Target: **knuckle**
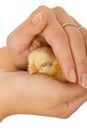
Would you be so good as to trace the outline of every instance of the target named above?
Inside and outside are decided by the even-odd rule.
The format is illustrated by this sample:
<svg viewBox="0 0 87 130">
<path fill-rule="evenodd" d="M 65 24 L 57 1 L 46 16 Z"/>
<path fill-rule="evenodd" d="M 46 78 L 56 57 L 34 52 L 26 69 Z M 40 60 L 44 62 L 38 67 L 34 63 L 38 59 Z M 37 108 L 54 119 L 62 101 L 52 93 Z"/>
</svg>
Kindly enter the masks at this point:
<svg viewBox="0 0 87 130">
<path fill-rule="evenodd" d="M 78 66 L 85 68 L 85 65 L 87 68 L 87 58 L 83 60 L 78 62 L 78 64 L 77 62 Z"/>
<path fill-rule="evenodd" d="M 64 119 L 67 119 L 72 115 L 68 113 L 69 114 L 65 114 L 61 117 Z"/>
<path fill-rule="evenodd" d="M 52 9 L 59 12 L 65 12 L 65 11 L 62 7 L 58 6 L 57 6 Z"/>
<path fill-rule="evenodd" d="M 72 115 L 72 111 L 71 113 L 70 111 L 65 109 L 63 112 L 61 119 L 62 118 L 67 119 L 68 118 Z"/>
<path fill-rule="evenodd" d="M 68 39 L 65 33 L 66 32 L 60 31 L 59 31 L 58 35 L 57 33 L 59 40 L 60 38 L 60 42 L 64 43 L 68 43 Z"/>
<path fill-rule="evenodd" d="M 83 37 L 78 34 L 77 34 L 76 38 L 77 36 L 77 42 L 81 42 L 83 45 L 84 41 Z"/>
<path fill-rule="evenodd" d="M 36 10 L 31 13 L 31 16 L 33 16 L 38 13 L 41 12 L 47 13 L 49 10 L 52 10 L 46 6 L 42 5 L 40 6 L 36 9 Z"/>
<path fill-rule="evenodd" d="M 68 112 L 63 112 L 59 115 L 61 116 L 58 115 L 58 119 L 60 116 L 60 118 L 65 119 L 67 119 L 73 114 Z"/>
<path fill-rule="evenodd" d="M 65 33 L 65 31 L 64 33 L 61 29 L 58 33 L 56 30 L 55 35 L 55 39 L 53 39 L 52 46 L 56 47 L 55 46 L 56 42 L 57 43 L 61 45 L 62 46 L 60 47 L 65 46 L 65 50 L 66 50 L 66 46 L 69 46 L 69 42 L 67 37 Z"/>
<path fill-rule="evenodd" d="M 82 74 L 87 72 L 87 59 L 83 61 L 78 61 L 77 64 L 77 68 L 79 79 Z"/>
<path fill-rule="evenodd" d="M 42 5 L 38 7 L 38 10 L 46 10 L 50 9 L 46 6 Z"/>
<path fill-rule="evenodd" d="M 80 32 L 76 32 L 78 31 L 74 32 L 74 38 L 73 39 L 75 44 L 81 45 L 80 44 L 82 45 L 84 43 L 84 39 Z"/>
<path fill-rule="evenodd" d="M 64 63 L 70 68 L 74 68 L 74 64 L 72 56 L 71 57 L 68 53 L 68 55 L 64 55 L 66 56 L 62 59 L 64 59 L 63 62 Z"/>
</svg>

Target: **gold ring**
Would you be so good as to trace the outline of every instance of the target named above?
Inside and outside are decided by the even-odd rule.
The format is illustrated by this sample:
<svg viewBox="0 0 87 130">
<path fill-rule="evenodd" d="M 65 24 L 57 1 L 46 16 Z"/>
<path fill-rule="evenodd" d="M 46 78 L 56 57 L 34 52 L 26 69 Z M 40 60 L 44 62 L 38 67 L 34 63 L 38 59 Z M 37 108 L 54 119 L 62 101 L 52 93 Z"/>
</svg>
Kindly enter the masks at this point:
<svg viewBox="0 0 87 130">
<path fill-rule="evenodd" d="M 78 26 L 77 29 L 79 30 L 85 27 L 81 26 Z"/>
<path fill-rule="evenodd" d="M 67 26 L 73 26 L 77 27 L 76 24 L 72 23 L 64 23 L 62 26 L 63 28 Z"/>
</svg>

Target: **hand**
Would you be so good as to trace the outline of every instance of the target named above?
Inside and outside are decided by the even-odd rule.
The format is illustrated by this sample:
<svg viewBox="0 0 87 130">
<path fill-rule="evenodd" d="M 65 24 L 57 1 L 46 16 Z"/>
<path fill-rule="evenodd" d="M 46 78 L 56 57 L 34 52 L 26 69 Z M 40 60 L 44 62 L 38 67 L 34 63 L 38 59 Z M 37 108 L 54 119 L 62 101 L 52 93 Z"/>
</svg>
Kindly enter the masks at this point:
<svg viewBox="0 0 87 130">
<path fill-rule="evenodd" d="M 87 90 L 80 87 L 76 84 L 64 83 L 66 84 L 57 81 L 51 78 L 44 75 L 38 74 L 34 74 L 36 75 L 29 76 L 27 72 L 22 71 L 16 72 L 2 72 L 1 70 L 0 75 L 3 78 L 0 78 L 0 83 L 2 87 L 0 87 L 0 118 L 1 120 L 6 117 L 10 115 L 17 114 L 31 114 L 47 116 L 62 118 L 67 118 L 74 113 L 86 100 L 87 102 Z"/>
<path fill-rule="evenodd" d="M 47 8 L 49 7 L 41 6 L 33 12 L 29 18 L 11 33 L 8 38 L 7 41 L 8 48 L 11 55 L 14 63 L 17 67 L 22 68 L 22 69 L 27 67 L 27 59 L 29 52 L 37 47 L 41 46 L 41 44 L 36 44 L 38 43 L 34 42 L 33 41 L 36 35 L 40 34 L 45 40 L 52 48 L 59 62 L 63 72 L 67 80 L 74 82 L 78 81 L 79 84 L 84 87 L 87 88 L 87 31 L 84 27 L 84 29 L 79 29 L 76 27 L 80 25 L 70 16 L 65 12 L 65 10 L 60 7 L 56 7 L 52 9 Z M 62 25 L 67 22 L 70 23 L 76 24 L 76 26 L 65 26 L 63 29 Z"/>
</svg>

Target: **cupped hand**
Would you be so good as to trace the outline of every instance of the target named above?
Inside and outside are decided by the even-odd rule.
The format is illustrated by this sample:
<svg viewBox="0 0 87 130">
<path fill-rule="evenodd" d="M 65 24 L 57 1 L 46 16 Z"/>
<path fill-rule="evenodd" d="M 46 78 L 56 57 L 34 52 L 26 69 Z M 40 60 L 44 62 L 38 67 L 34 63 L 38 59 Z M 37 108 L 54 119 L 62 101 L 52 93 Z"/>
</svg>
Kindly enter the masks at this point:
<svg viewBox="0 0 87 130">
<path fill-rule="evenodd" d="M 44 75 L 38 74 L 32 75 L 29 76 L 27 72 L 25 71 L 21 71 L 17 72 L 0 72 L 0 75 L 2 75 L 2 81 L 0 78 L 0 85 L 1 83 L 3 87 L 0 91 L 2 91 L 1 98 L 1 99 L 5 100 L 3 102 L 4 105 L 1 105 L 0 111 L 1 109 L 5 112 L 1 112 L 4 113 L 3 118 L 9 115 L 18 114 L 31 114 L 47 116 L 62 118 L 67 118 L 79 108 L 87 99 L 87 90 L 81 87 L 76 84 L 66 83 L 62 83 L 53 79 L 53 78 Z M 3 82 L 4 81 L 6 82 Z"/>
<path fill-rule="evenodd" d="M 53 51 L 59 62 L 63 72 L 67 80 L 75 83 L 76 82 L 77 82 L 82 86 L 86 88 L 87 88 L 87 31 L 84 27 L 83 31 L 85 32 L 80 31 L 83 29 L 79 28 L 78 29 L 79 25 L 72 17 L 67 14 L 65 10 L 60 7 L 56 7 L 52 9 L 49 8 L 44 6 L 41 6 L 32 13 L 29 18 L 25 21 L 17 28 L 10 34 L 7 40 L 7 45 L 13 61 L 16 66 L 23 69 L 27 68 L 27 58 L 30 51 L 39 47 L 43 45 L 39 42 L 39 45 L 37 42 L 33 42 L 36 35 L 40 34 L 44 39 L 43 41 L 46 41 L 43 43 L 48 43 L 52 48 Z M 62 25 L 66 24 L 64 23 L 72 23 L 72 25 L 70 25 L 63 27 Z"/>
</svg>

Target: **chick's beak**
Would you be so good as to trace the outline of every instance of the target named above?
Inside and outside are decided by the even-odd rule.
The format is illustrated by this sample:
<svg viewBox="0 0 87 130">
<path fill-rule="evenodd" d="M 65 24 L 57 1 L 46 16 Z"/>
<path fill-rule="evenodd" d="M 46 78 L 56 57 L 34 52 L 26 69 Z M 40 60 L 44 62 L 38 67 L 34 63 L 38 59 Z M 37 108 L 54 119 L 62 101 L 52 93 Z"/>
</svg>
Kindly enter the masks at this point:
<svg viewBox="0 0 87 130">
<path fill-rule="evenodd" d="M 30 74 L 34 74 L 34 73 L 38 72 L 38 71 L 37 67 L 33 64 L 30 69 L 29 72 Z"/>
</svg>

